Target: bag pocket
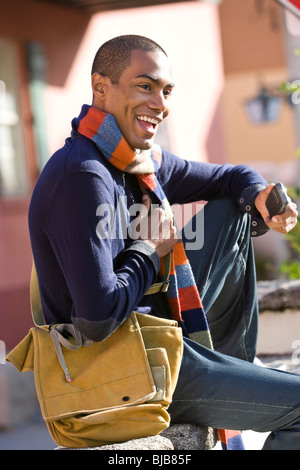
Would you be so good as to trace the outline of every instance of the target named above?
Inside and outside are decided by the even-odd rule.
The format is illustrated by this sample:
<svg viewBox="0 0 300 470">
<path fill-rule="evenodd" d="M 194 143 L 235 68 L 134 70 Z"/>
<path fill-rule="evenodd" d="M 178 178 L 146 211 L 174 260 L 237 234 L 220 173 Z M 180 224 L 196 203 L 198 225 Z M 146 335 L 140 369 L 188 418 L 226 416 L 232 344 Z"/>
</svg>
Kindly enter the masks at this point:
<svg viewBox="0 0 300 470">
<path fill-rule="evenodd" d="M 168 427 L 170 423 L 170 417 L 164 406 L 160 404 L 148 403 L 147 404 L 133 405 L 122 408 L 102 411 L 86 415 L 80 415 L 56 421 L 47 422 L 48 429 L 54 440 L 60 446 L 71 448 L 98 447 L 110 444 L 156 435 Z"/>
</svg>

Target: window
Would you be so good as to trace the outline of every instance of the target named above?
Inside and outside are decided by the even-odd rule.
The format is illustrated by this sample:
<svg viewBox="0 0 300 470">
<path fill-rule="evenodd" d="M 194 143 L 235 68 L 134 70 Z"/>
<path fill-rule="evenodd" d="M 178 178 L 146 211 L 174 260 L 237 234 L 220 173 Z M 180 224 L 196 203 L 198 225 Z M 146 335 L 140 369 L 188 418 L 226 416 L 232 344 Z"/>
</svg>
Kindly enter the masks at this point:
<svg viewBox="0 0 300 470">
<path fill-rule="evenodd" d="M 14 44 L 12 41 L 0 38 L 0 197 L 17 197 L 27 194 L 28 182 L 25 155 L 25 151 L 23 131 L 21 120 L 21 112 L 17 60 L 17 52 Z"/>
</svg>

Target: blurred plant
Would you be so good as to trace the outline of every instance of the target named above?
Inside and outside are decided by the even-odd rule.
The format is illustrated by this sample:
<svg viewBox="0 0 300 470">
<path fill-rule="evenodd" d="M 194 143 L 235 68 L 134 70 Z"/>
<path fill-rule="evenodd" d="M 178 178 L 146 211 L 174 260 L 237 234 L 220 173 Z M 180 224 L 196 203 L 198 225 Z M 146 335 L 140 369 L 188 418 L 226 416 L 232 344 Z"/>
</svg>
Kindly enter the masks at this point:
<svg viewBox="0 0 300 470">
<path fill-rule="evenodd" d="M 291 232 L 285 235 L 285 237 L 288 241 L 291 249 L 293 258 L 291 260 L 283 262 L 280 269 L 281 273 L 286 275 L 290 279 L 300 279 L 300 222 L 299 224 L 300 217 L 298 217 L 298 223 Z M 295 201 L 300 200 L 300 187 L 290 187 L 287 192 L 291 199 Z M 295 154 L 299 159 L 300 155 L 300 147 Z"/>
<path fill-rule="evenodd" d="M 300 265 L 299 261 L 295 260 L 293 261 L 286 261 L 281 264 L 280 271 L 283 275 L 284 274 L 291 280 L 299 279 L 300 277 Z"/>
<path fill-rule="evenodd" d="M 300 217 L 298 217 L 298 223 L 294 229 L 285 236 L 289 243 L 292 253 L 292 259 L 283 263 L 282 263 L 280 271 L 290 279 L 300 279 L 300 225 L 299 223 Z M 283 82 L 280 87 L 280 91 L 286 98 L 289 103 L 295 107 L 299 113 L 300 108 L 299 106 L 300 102 L 300 80 L 290 81 Z M 288 190 L 288 194 L 293 201 L 300 201 L 300 187 L 290 187 Z M 300 49 L 295 49 L 293 53 L 297 56 L 300 56 Z M 300 148 L 298 148 L 295 154 L 297 158 L 300 158 Z"/>
<path fill-rule="evenodd" d="M 296 106 L 300 104 L 300 80 L 292 80 L 294 81 L 289 81 L 282 83 L 278 90 L 281 95 L 292 105 Z"/>
</svg>

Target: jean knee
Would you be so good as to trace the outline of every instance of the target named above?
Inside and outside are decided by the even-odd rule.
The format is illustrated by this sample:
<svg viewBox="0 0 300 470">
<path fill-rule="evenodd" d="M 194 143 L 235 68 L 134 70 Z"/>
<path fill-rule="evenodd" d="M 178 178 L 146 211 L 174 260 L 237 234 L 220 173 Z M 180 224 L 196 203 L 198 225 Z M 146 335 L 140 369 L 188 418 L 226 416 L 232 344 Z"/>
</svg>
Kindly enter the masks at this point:
<svg viewBox="0 0 300 470">
<path fill-rule="evenodd" d="M 205 207 L 205 212 L 211 211 L 213 215 L 217 215 L 219 219 L 228 220 L 232 221 L 233 220 L 237 220 L 245 218 L 244 216 L 248 217 L 248 214 L 242 213 L 237 205 L 232 199 L 228 197 L 229 198 L 225 198 L 213 200 L 207 203 Z"/>
</svg>

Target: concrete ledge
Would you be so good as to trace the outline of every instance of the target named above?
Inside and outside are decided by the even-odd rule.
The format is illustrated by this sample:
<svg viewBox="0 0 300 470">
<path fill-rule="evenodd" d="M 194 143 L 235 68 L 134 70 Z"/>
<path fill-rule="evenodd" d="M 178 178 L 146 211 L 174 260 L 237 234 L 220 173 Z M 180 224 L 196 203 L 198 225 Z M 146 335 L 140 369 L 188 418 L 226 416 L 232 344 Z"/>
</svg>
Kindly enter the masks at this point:
<svg viewBox="0 0 300 470">
<path fill-rule="evenodd" d="M 282 312 L 268 310 L 260 313 L 259 318 L 257 353 L 259 355 L 291 355 L 295 352 L 295 348 L 299 349 L 300 341 L 300 310 L 287 309 Z"/>
<path fill-rule="evenodd" d="M 257 350 L 257 355 L 292 355 L 300 342 L 300 280 L 274 280 L 258 282 L 257 288 L 260 314 L 259 319 L 258 339 Z"/>
<path fill-rule="evenodd" d="M 174 424 L 167 429 L 161 433 L 161 436 L 167 437 L 172 443 L 174 447 L 174 450 L 210 450 L 214 448 L 217 443 L 217 434 L 212 428 L 202 427 L 190 424 Z"/>
<path fill-rule="evenodd" d="M 102 451 L 111 450 L 164 450 L 212 450 L 217 443 L 216 436 L 213 430 L 205 427 L 200 427 L 188 424 L 177 424 L 170 427 L 157 436 L 153 436 L 145 438 L 132 440 L 122 443 L 113 444 L 100 447 L 73 449 L 62 447 L 55 448 L 55 450 L 98 450 Z"/>
<path fill-rule="evenodd" d="M 118 443 L 99 447 L 78 448 L 72 448 L 58 447 L 54 450 L 79 450 L 86 451 L 84 450 L 101 451 L 106 451 L 117 450 L 121 451 L 134 450 L 174 450 L 173 444 L 170 440 L 159 435 L 160 436 L 152 436 L 146 438 L 136 439 L 122 443 Z"/>
</svg>

